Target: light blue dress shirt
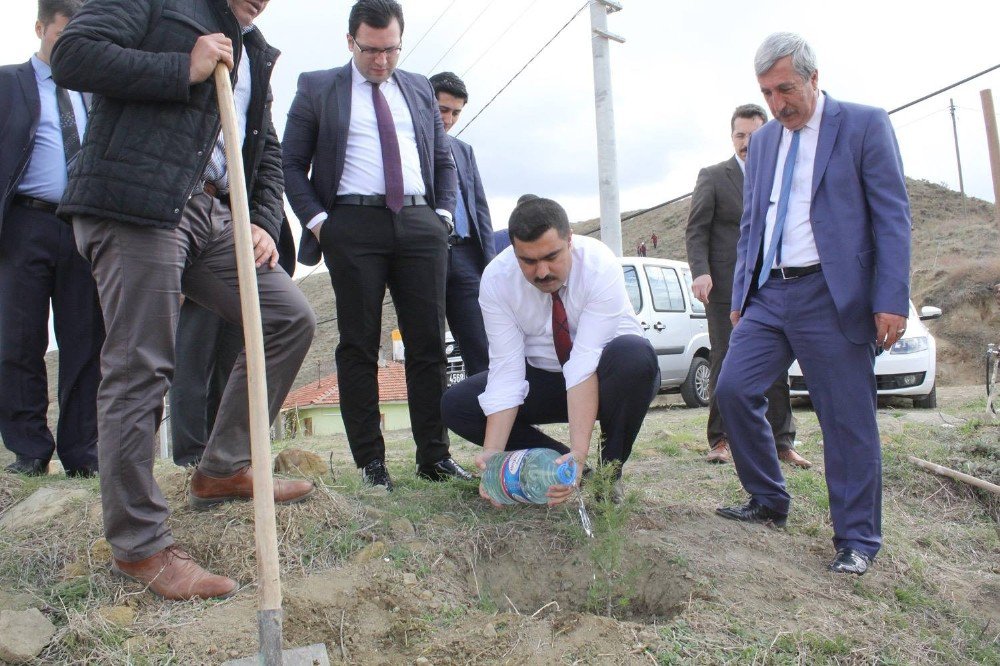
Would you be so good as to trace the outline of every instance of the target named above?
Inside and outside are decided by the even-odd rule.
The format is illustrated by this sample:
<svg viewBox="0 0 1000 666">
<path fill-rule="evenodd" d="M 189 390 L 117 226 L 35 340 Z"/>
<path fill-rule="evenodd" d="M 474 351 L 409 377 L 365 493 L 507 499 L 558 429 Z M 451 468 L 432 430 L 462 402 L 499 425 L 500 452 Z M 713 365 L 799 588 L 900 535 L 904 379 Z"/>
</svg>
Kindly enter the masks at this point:
<svg viewBox="0 0 1000 666">
<path fill-rule="evenodd" d="M 67 183 L 67 172 L 56 92 L 56 84 L 52 78 L 50 65 L 40 60 L 36 55 L 32 55 L 31 62 L 34 69 L 40 100 L 40 115 L 35 137 L 33 150 L 23 177 L 17 189 L 18 194 L 57 204 L 61 199 Z M 68 90 L 73 107 L 78 131 L 82 143 L 87 121 L 87 114 L 82 94 Z"/>
</svg>

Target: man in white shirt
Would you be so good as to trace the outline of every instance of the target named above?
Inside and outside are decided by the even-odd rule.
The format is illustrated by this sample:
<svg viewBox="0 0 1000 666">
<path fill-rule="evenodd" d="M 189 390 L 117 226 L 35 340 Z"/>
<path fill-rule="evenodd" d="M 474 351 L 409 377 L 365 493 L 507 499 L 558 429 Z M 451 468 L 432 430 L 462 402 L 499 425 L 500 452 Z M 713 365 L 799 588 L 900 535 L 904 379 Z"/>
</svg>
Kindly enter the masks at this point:
<svg viewBox="0 0 1000 666">
<path fill-rule="evenodd" d="M 601 462 L 616 465 L 619 478 L 660 381 L 656 356 L 650 343 L 644 337 L 627 295 L 620 263 L 603 242 L 572 234 L 565 210 L 553 200 L 537 198 L 516 206 L 508 224 L 513 246 L 504 250 L 486 267 L 480 287 L 480 300 L 490 348 L 489 370 L 470 377 L 447 391 L 441 403 L 445 422 L 452 431 L 484 448 L 475 463 L 482 470 L 490 457 L 502 451 L 542 447 L 562 452 L 561 462 L 574 456 L 581 471 L 587 458 L 595 422 L 601 420 Z M 569 423 L 569 447 L 533 427 L 545 423 Z M 554 486 L 548 491 L 550 505 L 565 501 L 573 490 L 571 486 Z M 612 499 L 620 500 L 623 491 L 617 482 Z"/>
</svg>

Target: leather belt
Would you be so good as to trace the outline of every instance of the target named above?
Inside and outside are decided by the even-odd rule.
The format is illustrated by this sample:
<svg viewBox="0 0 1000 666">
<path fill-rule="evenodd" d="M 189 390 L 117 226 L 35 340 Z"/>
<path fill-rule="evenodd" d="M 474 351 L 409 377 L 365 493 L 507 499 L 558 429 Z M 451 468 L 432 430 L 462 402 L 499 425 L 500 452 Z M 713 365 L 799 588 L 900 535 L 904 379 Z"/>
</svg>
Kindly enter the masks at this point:
<svg viewBox="0 0 1000 666">
<path fill-rule="evenodd" d="M 55 214 L 58 208 L 58 204 L 23 195 L 15 195 L 12 200 L 12 203 L 23 207 L 42 211 L 48 213 Z"/>
<path fill-rule="evenodd" d="M 769 274 L 770 278 L 778 279 L 778 278 L 786 280 L 800 278 L 821 271 L 821 264 L 817 263 L 809 266 L 801 267 L 785 267 L 771 270 Z"/>
<path fill-rule="evenodd" d="M 461 237 L 454 234 L 450 234 L 448 240 L 449 246 L 458 246 L 463 245 L 469 243 L 471 239 L 468 237 Z"/>
<path fill-rule="evenodd" d="M 230 196 L 228 192 L 222 192 L 214 183 L 206 181 L 203 185 L 203 192 L 211 197 L 216 199 L 228 205 L 230 202 Z"/>
<path fill-rule="evenodd" d="M 373 207 L 386 207 L 386 199 L 384 195 L 361 195 L 349 194 L 347 195 L 338 195 L 335 199 L 335 204 L 340 205 L 368 206 Z M 427 199 L 422 195 L 403 195 L 403 207 L 427 205 Z"/>
</svg>

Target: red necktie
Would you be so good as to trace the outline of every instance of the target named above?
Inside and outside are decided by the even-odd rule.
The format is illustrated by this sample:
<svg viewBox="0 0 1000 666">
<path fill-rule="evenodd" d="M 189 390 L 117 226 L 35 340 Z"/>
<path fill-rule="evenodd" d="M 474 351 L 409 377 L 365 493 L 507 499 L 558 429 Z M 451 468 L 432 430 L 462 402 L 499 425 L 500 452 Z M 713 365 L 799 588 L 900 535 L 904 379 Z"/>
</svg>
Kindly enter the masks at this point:
<svg viewBox="0 0 1000 666">
<path fill-rule="evenodd" d="M 386 206 L 395 213 L 399 213 L 403 205 L 403 177 L 399 143 L 394 122 L 389 105 L 377 84 L 370 82 L 373 90 L 372 94 L 382 154 L 385 186 Z"/>
<path fill-rule="evenodd" d="M 569 358 L 572 347 L 572 342 L 567 314 L 563 303 L 557 291 L 552 294 L 552 320 L 553 342 L 560 365 L 565 365 Z"/>
</svg>

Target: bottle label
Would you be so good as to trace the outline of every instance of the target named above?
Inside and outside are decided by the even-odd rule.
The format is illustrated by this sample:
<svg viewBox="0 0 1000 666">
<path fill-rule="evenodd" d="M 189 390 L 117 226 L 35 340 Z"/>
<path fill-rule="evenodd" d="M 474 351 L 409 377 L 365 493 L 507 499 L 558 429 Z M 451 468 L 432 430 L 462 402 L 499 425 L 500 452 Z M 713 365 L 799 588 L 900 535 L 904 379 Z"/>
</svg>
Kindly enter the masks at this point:
<svg viewBox="0 0 1000 666">
<path fill-rule="evenodd" d="M 502 488 L 505 495 L 509 498 L 522 503 L 531 503 L 522 488 L 520 480 L 520 470 L 525 457 L 529 451 L 527 449 L 512 453 L 506 457 L 501 468 L 500 479 Z"/>
</svg>

